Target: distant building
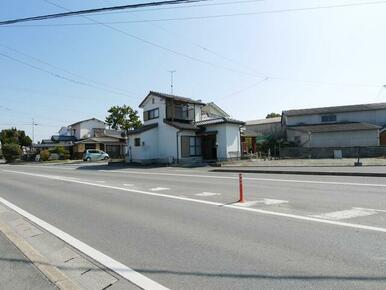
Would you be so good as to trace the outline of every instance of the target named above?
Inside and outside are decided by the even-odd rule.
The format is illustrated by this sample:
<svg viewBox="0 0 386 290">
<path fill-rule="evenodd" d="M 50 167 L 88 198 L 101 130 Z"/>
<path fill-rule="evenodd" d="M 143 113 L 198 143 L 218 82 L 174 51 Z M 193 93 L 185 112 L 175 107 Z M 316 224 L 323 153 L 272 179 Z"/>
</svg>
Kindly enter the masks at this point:
<svg viewBox="0 0 386 290">
<path fill-rule="evenodd" d="M 374 103 L 372 104 L 366 104 L 342 106 L 292 110 L 283 111 L 282 116 L 282 124 L 285 128 L 288 141 L 302 147 L 342 147 L 386 145 L 386 103 Z"/>
<path fill-rule="evenodd" d="M 58 135 L 54 135 L 49 139 L 42 140 L 41 144 L 34 144 L 34 148 L 39 149 L 49 149 L 58 146 L 62 146 L 69 150 L 73 159 L 81 159 L 84 151 L 88 149 L 96 149 L 104 151 L 112 158 L 122 158 L 126 153 L 126 137 L 123 131 L 107 129 L 106 123 L 95 118 L 91 118 L 68 125 L 61 128 Z"/>
<path fill-rule="evenodd" d="M 271 139 L 279 139 L 284 137 L 284 131 L 281 122 L 281 117 L 276 117 L 272 118 L 261 119 L 246 121 L 242 131 L 243 153 L 256 153 L 257 149 L 257 144 L 260 144 Z"/>
</svg>

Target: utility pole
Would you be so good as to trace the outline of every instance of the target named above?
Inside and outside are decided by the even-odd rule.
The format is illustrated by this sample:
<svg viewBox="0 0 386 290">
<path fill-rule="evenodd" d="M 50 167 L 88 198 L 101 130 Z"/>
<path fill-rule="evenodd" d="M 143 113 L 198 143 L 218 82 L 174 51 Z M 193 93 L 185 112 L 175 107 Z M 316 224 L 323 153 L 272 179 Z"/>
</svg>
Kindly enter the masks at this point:
<svg viewBox="0 0 386 290">
<path fill-rule="evenodd" d="M 39 125 L 35 123 L 34 119 L 32 119 L 32 143 L 34 143 L 34 141 L 35 137 L 34 139 L 35 131 L 34 133 L 35 130 L 35 128 L 34 130 L 35 126 Z"/>
<path fill-rule="evenodd" d="M 176 71 L 177 70 L 172 70 L 170 71 L 169 72 L 171 77 L 170 80 L 170 84 L 171 94 L 173 94 L 173 86 L 174 88 L 173 79 L 173 75 Z"/>
</svg>

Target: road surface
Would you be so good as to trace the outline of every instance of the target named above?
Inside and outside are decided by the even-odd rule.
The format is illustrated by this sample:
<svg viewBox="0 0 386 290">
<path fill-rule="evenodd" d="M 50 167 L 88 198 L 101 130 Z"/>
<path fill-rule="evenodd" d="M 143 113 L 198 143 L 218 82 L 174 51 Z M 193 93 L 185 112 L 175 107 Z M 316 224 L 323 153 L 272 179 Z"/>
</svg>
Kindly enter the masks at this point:
<svg viewBox="0 0 386 290">
<path fill-rule="evenodd" d="M 375 178 L 246 174 L 244 178 L 245 204 L 238 204 L 238 175 L 233 173 L 212 173 L 204 169 L 162 168 L 145 169 L 141 168 L 119 169 L 102 165 L 28 165 L 0 165 L 0 197 L 57 228 L 163 286 L 170 289 L 386 289 L 386 178 Z"/>
</svg>

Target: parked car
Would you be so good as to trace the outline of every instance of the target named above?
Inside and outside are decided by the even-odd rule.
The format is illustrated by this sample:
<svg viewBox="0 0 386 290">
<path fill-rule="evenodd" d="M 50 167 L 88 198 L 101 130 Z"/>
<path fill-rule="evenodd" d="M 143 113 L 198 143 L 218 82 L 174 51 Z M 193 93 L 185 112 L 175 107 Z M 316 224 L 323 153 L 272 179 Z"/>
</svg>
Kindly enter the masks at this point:
<svg viewBox="0 0 386 290">
<path fill-rule="evenodd" d="M 83 161 L 90 161 L 103 160 L 107 160 L 110 158 L 108 154 L 106 152 L 99 150 L 91 149 L 93 150 L 88 149 L 90 150 L 86 150 L 83 155 Z"/>
</svg>

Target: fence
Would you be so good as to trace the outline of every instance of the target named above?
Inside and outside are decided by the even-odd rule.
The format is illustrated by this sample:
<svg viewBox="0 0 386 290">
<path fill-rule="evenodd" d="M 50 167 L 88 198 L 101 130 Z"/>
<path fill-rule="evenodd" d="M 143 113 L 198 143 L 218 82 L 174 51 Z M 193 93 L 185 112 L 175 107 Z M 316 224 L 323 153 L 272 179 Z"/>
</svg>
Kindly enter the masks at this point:
<svg viewBox="0 0 386 290">
<path fill-rule="evenodd" d="M 309 158 L 313 159 L 330 158 L 334 158 L 334 151 L 340 150 L 343 158 L 357 158 L 359 153 L 360 158 L 385 157 L 386 155 L 386 146 L 364 146 L 362 147 L 315 147 L 311 148 L 301 147 L 286 147 L 280 149 L 280 158 L 298 158 L 302 159 Z"/>
</svg>

